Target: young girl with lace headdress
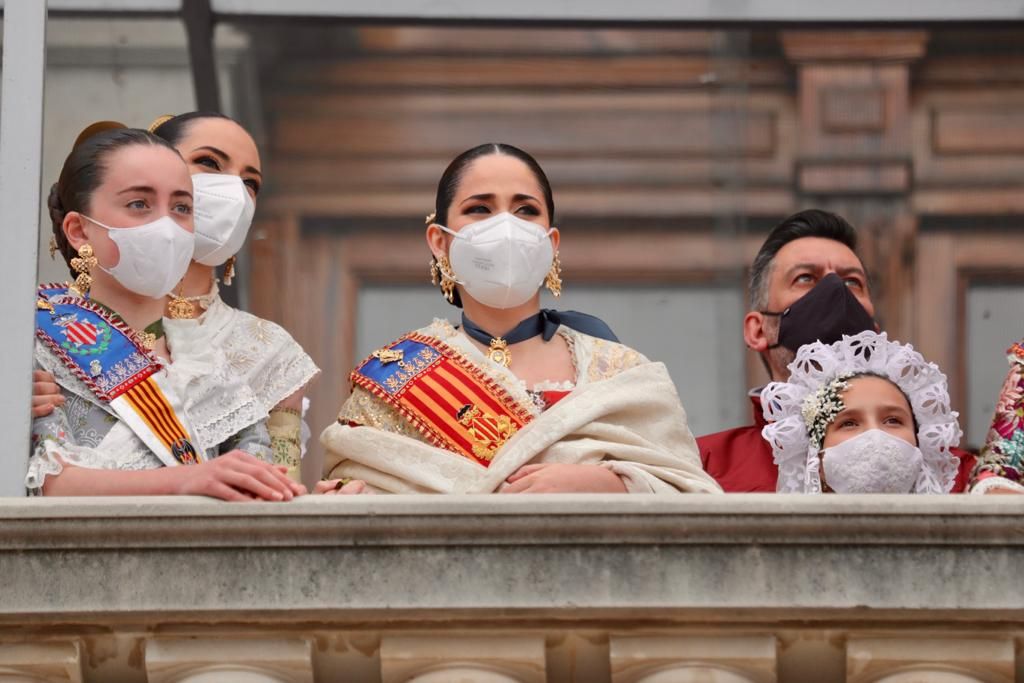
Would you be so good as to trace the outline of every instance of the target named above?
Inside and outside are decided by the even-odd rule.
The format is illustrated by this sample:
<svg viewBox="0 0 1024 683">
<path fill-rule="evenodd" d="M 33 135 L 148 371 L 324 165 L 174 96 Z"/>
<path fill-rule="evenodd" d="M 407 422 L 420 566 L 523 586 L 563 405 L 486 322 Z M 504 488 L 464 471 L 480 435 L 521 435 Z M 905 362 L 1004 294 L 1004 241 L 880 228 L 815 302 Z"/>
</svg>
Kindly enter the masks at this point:
<svg viewBox="0 0 1024 683">
<path fill-rule="evenodd" d="M 783 493 L 953 493 L 960 461 L 952 451 L 962 435 L 955 412 L 951 410 L 946 378 L 936 365 L 928 362 L 909 345 L 888 340 L 887 335 L 867 331 L 828 345 L 816 342 L 801 347 L 790 367 L 790 380 L 768 384 L 761 394 L 767 424 L 762 435 L 771 445 L 779 473 L 776 491 Z"/>
</svg>

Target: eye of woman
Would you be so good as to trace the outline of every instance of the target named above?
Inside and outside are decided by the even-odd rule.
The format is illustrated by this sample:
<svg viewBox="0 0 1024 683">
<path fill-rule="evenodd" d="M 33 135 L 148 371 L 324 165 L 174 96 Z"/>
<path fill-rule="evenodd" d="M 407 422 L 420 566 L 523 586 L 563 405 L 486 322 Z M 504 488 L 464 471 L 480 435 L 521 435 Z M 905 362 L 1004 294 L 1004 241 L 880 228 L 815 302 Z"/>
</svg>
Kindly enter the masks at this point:
<svg viewBox="0 0 1024 683">
<path fill-rule="evenodd" d="M 524 205 L 519 207 L 516 211 L 516 213 L 521 213 L 526 215 L 535 216 L 541 215 L 540 214 L 539 210 L 535 207 L 531 205 Z"/>
<path fill-rule="evenodd" d="M 135 199 L 130 201 L 126 205 L 127 208 L 135 210 L 143 210 L 149 207 L 145 199 Z"/>
<path fill-rule="evenodd" d="M 219 172 L 221 169 L 219 162 L 211 156 L 207 155 L 203 155 L 194 159 L 193 164 L 204 166 L 206 167 Z"/>
<path fill-rule="evenodd" d="M 859 425 L 856 420 L 852 418 L 846 418 L 837 422 L 837 428 L 840 429 L 851 427 L 855 427 Z"/>
<path fill-rule="evenodd" d="M 891 415 L 885 418 L 884 423 L 885 424 L 896 426 L 902 426 L 905 424 L 904 420 L 901 416 L 897 415 Z"/>
<path fill-rule="evenodd" d="M 863 289 L 863 284 L 859 278 L 850 277 L 843 280 L 847 287 L 859 289 Z"/>
<path fill-rule="evenodd" d="M 260 192 L 260 183 L 256 179 L 252 178 L 247 178 L 243 179 L 243 183 L 252 190 L 253 194 L 256 195 Z"/>
<path fill-rule="evenodd" d="M 477 204 L 466 208 L 463 213 L 466 214 L 483 214 L 490 213 L 490 209 L 485 205 L 481 204 Z"/>
<path fill-rule="evenodd" d="M 188 215 L 192 214 L 193 209 L 191 205 L 185 202 L 181 202 L 176 204 L 171 209 L 176 212 L 183 215 Z"/>
</svg>

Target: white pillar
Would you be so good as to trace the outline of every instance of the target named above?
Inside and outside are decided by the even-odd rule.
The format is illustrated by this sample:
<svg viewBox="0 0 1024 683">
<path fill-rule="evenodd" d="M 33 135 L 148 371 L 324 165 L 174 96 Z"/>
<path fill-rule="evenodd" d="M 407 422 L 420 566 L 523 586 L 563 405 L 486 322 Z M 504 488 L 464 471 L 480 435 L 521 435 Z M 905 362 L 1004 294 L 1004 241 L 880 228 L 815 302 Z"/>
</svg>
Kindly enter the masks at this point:
<svg viewBox="0 0 1024 683">
<path fill-rule="evenodd" d="M 221 683 L 228 680 L 234 683 L 313 683 L 312 651 L 310 643 L 302 639 L 280 638 L 220 639 L 208 636 L 194 639 L 156 640 L 146 643 L 145 665 L 149 683 Z"/>
<path fill-rule="evenodd" d="M 81 662 L 80 647 L 76 641 L 32 644 L 13 644 L 0 646 L 0 683 L 82 683 L 83 679 Z"/>
<path fill-rule="evenodd" d="M 452 634 L 443 636 L 417 635 L 389 636 L 382 640 L 380 651 L 382 683 L 544 683 L 546 666 L 544 635 L 508 635 L 480 636 Z"/>
<path fill-rule="evenodd" d="M 643 636 L 611 636 L 610 641 L 610 658 L 613 683 L 776 683 L 776 642 L 774 636 L 766 635 L 683 635 L 660 634 Z"/>
<path fill-rule="evenodd" d="M 43 106 L 43 87 L 45 64 L 47 0 L 6 0 L 4 7 L 2 90 L 0 97 L 0 213 L 3 229 L 3 246 L 0 250 L 0 310 L 4 311 L 4 361 L 0 365 L 0 385 L 4 392 L 4 408 L 0 413 L 0 434 L 4 435 L 5 446 L 0 454 L 0 496 L 23 496 L 25 475 L 30 445 L 31 412 L 31 372 L 33 359 L 35 290 L 36 286 L 42 152 Z"/>
<path fill-rule="evenodd" d="M 933 637 L 850 638 L 847 642 L 847 683 L 916 683 L 921 680 L 930 683 L 1013 683 L 1015 673 L 1014 641 L 1010 638 L 956 637 L 946 635 Z"/>
</svg>

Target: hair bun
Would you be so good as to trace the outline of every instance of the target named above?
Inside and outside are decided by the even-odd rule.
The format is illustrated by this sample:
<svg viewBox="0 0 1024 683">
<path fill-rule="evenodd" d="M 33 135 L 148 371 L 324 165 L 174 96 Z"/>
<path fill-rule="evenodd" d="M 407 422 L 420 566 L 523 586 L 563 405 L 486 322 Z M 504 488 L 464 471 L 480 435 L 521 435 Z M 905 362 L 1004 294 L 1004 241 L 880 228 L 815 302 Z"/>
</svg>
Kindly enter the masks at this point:
<svg viewBox="0 0 1024 683">
<path fill-rule="evenodd" d="M 172 114 L 166 114 L 156 118 L 148 127 L 147 130 L 148 132 L 153 133 L 162 125 L 168 121 L 176 117 L 176 115 Z"/>
<path fill-rule="evenodd" d="M 59 197 L 59 183 L 54 183 L 51 187 L 47 200 L 47 205 L 50 216 L 55 225 L 62 224 L 66 212 Z"/>
<path fill-rule="evenodd" d="M 87 140 L 98 133 L 108 130 L 127 128 L 125 124 L 115 121 L 104 120 L 95 122 L 87 126 L 77 137 L 72 147 L 73 150 L 78 147 Z"/>
</svg>

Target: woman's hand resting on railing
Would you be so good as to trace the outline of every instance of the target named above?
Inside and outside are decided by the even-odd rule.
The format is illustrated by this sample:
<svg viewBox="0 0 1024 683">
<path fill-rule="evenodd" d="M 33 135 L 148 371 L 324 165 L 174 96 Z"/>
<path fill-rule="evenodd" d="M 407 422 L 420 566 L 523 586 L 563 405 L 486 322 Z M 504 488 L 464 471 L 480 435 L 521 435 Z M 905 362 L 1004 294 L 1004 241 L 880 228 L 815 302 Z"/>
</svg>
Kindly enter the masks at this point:
<svg viewBox="0 0 1024 683">
<path fill-rule="evenodd" d="M 508 477 L 505 484 L 498 492 L 504 493 L 626 493 L 627 489 L 620 477 L 610 470 L 596 465 L 544 463 L 526 465 Z"/>
<path fill-rule="evenodd" d="M 323 480 L 316 483 L 313 493 L 325 495 L 349 495 L 367 493 L 365 482 L 361 480 L 339 479 L 334 479 L 330 480 Z"/>
<path fill-rule="evenodd" d="M 175 493 L 182 495 L 204 495 L 228 501 L 248 501 L 259 500 L 277 502 L 290 500 L 307 492 L 303 485 L 288 478 L 285 467 L 268 463 L 240 450 L 235 450 L 199 464 L 165 469 L 175 477 L 178 483 Z"/>
</svg>

